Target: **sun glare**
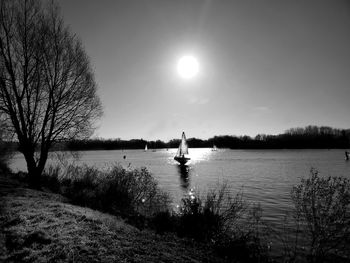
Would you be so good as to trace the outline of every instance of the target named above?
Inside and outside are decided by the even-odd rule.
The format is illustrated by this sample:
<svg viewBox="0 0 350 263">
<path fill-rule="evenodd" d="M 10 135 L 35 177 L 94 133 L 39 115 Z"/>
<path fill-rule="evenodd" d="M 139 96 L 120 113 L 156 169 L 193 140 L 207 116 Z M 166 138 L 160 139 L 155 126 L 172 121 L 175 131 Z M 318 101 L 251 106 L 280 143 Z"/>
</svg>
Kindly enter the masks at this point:
<svg viewBox="0 0 350 263">
<path fill-rule="evenodd" d="M 196 58 L 192 56 L 182 56 L 178 61 L 177 66 L 177 70 L 180 77 L 186 79 L 190 79 L 194 77 L 198 74 L 199 68 L 199 64 Z"/>
</svg>

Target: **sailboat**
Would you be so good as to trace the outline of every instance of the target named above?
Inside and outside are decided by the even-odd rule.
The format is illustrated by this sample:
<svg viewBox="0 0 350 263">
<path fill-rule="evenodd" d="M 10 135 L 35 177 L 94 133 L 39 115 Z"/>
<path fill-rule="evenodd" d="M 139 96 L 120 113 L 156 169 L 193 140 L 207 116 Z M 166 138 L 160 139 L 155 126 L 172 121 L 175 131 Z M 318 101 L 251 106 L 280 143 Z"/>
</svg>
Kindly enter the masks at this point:
<svg viewBox="0 0 350 263">
<path fill-rule="evenodd" d="M 181 164 L 179 165 L 183 165 L 187 163 L 186 162 L 190 160 L 190 158 L 185 156 L 186 155 L 188 155 L 188 146 L 186 140 L 185 134 L 183 131 L 182 136 L 182 138 L 176 154 L 174 158 L 174 160 L 175 160 Z"/>
<path fill-rule="evenodd" d="M 217 151 L 217 147 L 218 146 L 214 145 L 213 144 L 212 151 Z"/>
<path fill-rule="evenodd" d="M 146 143 L 144 151 L 147 151 L 148 149 L 148 147 Z"/>
</svg>

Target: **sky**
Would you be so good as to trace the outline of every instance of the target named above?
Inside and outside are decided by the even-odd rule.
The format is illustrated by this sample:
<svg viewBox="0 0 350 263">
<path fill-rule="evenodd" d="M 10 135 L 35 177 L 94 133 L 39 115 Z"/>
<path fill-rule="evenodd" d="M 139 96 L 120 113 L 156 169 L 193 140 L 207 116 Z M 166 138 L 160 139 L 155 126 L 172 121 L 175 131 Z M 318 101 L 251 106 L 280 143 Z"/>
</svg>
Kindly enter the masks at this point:
<svg viewBox="0 0 350 263">
<path fill-rule="evenodd" d="M 183 130 L 187 136 L 205 139 L 218 135 L 236 135 L 279 134 L 292 127 L 303 127 L 307 125 L 323 125 L 338 128 L 350 128 L 350 2 L 345 0 L 314 1 L 248 0 L 100 0 L 58 0 L 66 25 L 80 38 L 91 61 L 104 111 L 104 115 L 99 122 L 94 137 L 127 139 L 166 140 L 180 138 Z M 180 77 L 176 69 L 178 61 L 183 55 L 191 55 L 197 59 L 199 66 L 198 74 L 189 80 Z"/>
</svg>

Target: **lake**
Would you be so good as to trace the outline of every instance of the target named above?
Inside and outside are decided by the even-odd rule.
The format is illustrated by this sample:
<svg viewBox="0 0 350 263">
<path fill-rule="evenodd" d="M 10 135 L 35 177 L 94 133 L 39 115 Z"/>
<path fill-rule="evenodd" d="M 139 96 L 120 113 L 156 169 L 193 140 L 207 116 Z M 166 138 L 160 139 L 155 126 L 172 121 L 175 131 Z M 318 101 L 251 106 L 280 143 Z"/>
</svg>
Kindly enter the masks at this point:
<svg viewBox="0 0 350 263">
<path fill-rule="evenodd" d="M 250 202 L 260 203 L 263 210 L 263 218 L 276 230 L 281 229 L 283 218 L 293 208 L 290 196 L 290 192 L 293 186 L 299 183 L 301 178 L 308 176 L 312 167 L 317 169 L 321 176 L 337 176 L 350 177 L 350 161 L 345 161 L 344 150 L 238 150 L 220 149 L 213 151 L 208 148 L 189 148 L 191 160 L 186 171 L 181 170 L 173 158 L 177 149 L 163 149 L 154 151 L 134 150 L 84 151 L 80 152 L 80 159 L 75 162 L 95 165 L 102 168 L 111 163 L 119 163 L 125 167 L 130 166 L 136 168 L 146 166 L 157 180 L 162 188 L 171 194 L 175 204 L 179 203 L 182 196 L 191 190 L 203 192 L 209 187 L 213 187 L 219 182 L 227 180 L 232 187 L 233 193 L 243 189 L 244 198 Z M 11 165 L 14 170 L 26 170 L 22 155 L 16 154 Z"/>
</svg>

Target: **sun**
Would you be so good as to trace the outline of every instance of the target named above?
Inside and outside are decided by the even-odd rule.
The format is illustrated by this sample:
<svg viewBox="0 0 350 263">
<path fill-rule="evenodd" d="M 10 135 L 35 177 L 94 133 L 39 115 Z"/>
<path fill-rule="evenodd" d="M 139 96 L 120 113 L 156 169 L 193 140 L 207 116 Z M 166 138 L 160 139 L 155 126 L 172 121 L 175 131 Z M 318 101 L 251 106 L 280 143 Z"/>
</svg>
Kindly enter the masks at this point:
<svg viewBox="0 0 350 263">
<path fill-rule="evenodd" d="M 198 74 L 199 70 L 199 65 L 198 61 L 195 57 L 190 55 L 185 55 L 187 56 L 182 56 L 178 61 L 177 66 L 177 70 L 180 77 L 184 79 L 189 79 L 193 78 Z"/>
</svg>

